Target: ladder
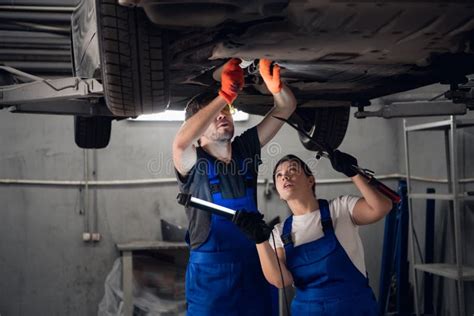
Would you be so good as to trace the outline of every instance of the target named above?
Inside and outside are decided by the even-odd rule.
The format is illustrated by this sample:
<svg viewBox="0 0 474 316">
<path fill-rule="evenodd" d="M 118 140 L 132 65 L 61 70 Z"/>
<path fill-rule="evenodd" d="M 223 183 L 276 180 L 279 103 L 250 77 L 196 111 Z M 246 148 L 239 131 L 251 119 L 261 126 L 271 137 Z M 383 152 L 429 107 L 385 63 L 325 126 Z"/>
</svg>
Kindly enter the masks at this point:
<svg viewBox="0 0 474 316">
<path fill-rule="evenodd" d="M 455 280 L 457 292 L 457 304 L 459 315 L 465 315 L 466 311 L 465 305 L 464 284 L 465 281 L 474 281 L 474 267 L 465 265 L 463 261 L 463 249 L 464 249 L 461 223 L 462 209 L 463 205 L 462 201 L 469 200 L 474 200 L 474 196 L 468 192 L 462 192 L 460 188 L 458 165 L 457 133 L 460 128 L 470 127 L 474 126 L 474 119 L 468 119 L 461 120 L 453 116 L 446 120 L 409 126 L 408 127 L 406 118 L 403 122 L 404 128 L 404 138 L 409 214 L 409 230 L 411 242 L 410 255 L 412 280 L 414 288 L 414 299 L 416 316 L 420 315 L 420 304 L 418 294 L 418 288 L 417 271 Z M 438 200 L 444 200 L 448 201 L 449 207 L 454 220 L 454 227 L 455 263 L 417 263 L 415 252 L 415 237 L 413 199 Z M 444 194 L 412 192 L 412 181 L 410 167 L 409 142 L 409 134 L 417 131 L 440 131 L 444 132 L 446 156 L 448 193 Z"/>
</svg>

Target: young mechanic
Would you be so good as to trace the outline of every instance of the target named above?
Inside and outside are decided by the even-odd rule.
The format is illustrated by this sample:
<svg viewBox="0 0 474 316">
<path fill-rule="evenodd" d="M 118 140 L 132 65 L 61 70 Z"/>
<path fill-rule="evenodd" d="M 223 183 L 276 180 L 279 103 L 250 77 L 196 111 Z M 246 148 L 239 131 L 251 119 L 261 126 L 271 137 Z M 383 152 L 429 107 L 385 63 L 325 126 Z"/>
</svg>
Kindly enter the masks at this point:
<svg viewBox="0 0 474 316">
<path fill-rule="evenodd" d="M 358 232 L 359 226 L 374 223 L 383 218 L 392 208 L 392 202 L 370 186 L 367 181 L 351 169 L 351 165 L 357 165 L 357 161 L 354 157 L 336 150 L 331 159 L 333 168 L 351 178 L 363 197 L 344 196 L 328 201 L 317 198 L 315 192 L 315 179 L 309 167 L 299 158 L 293 155 L 287 155 L 276 164 L 273 174 L 274 183 L 281 199 L 286 201 L 293 215 L 274 228 L 272 238 L 268 241 L 270 231 L 260 216 L 238 212 L 233 221 L 248 237 L 256 242 L 262 268 L 266 279 L 272 284 L 280 288 L 293 284 L 296 288 L 296 294 L 291 305 L 292 316 L 305 315 L 323 315 L 327 316 L 352 315 L 377 316 L 377 306 L 372 290 L 369 286 L 365 265 L 363 246 Z"/>
<path fill-rule="evenodd" d="M 231 112 L 228 105 L 233 103 L 244 84 L 244 75 L 237 59 L 232 59 L 224 65 L 221 77 L 221 87 L 216 96 L 215 92 L 201 94 L 192 99 L 186 108 L 186 120 L 176 135 L 173 145 L 173 160 L 177 175 L 180 191 L 233 209 L 244 210 L 258 214 L 256 195 L 256 184 L 261 148 L 273 138 L 283 123 L 272 117 L 273 115 L 288 118 L 296 108 L 296 100 L 291 90 L 280 81 L 280 68 L 276 65 L 271 70 L 271 61 L 262 58 L 259 63 L 260 73 L 268 89 L 274 97 L 274 106 L 259 124 L 233 139 L 234 126 Z M 192 208 L 186 208 L 189 221 L 188 236 L 191 250 L 186 275 L 186 295 L 188 306 L 187 315 L 268 315 L 272 314 L 271 288 L 263 275 L 254 243 L 247 239 L 230 220 Z"/>
</svg>

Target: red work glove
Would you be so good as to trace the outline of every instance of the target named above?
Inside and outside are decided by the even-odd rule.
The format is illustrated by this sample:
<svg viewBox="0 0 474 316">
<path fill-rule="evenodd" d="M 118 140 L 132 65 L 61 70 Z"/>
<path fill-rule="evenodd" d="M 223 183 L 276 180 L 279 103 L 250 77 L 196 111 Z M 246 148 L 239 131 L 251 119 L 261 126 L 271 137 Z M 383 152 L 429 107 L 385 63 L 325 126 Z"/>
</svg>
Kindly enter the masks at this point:
<svg viewBox="0 0 474 316">
<path fill-rule="evenodd" d="M 244 74 L 243 70 L 239 65 L 241 61 L 238 59 L 232 58 L 225 64 L 221 76 L 221 88 L 219 91 L 219 95 L 225 99 L 228 104 L 232 104 L 237 97 L 239 91 L 242 90 L 244 83 Z"/>
<path fill-rule="evenodd" d="M 273 73 L 271 70 L 271 65 L 272 61 L 265 59 L 260 59 L 259 63 L 259 67 L 260 73 L 267 87 L 272 94 L 276 94 L 280 92 L 282 88 L 282 84 L 280 78 L 280 68 L 277 64 L 273 66 Z"/>
</svg>

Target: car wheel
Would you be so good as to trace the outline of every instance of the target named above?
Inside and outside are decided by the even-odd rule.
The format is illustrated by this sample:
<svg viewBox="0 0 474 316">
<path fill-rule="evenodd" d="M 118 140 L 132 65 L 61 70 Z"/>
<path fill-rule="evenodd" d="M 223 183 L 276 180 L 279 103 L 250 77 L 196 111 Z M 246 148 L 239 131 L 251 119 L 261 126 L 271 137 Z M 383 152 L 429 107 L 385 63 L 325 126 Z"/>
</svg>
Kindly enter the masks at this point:
<svg viewBox="0 0 474 316">
<path fill-rule="evenodd" d="M 105 148 L 108 144 L 110 140 L 111 130 L 111 125 L 112 117 L 100 116 L 87 117 L 79 116 L 74 116 L 74 125 L 75 143 L 81 148 L 92 149 L 96 149 Z"/>
<path fill-rule="evenodd" d="M 323 146 L 328 146 L 333 149 L 336 149 L 342 142 L 346 133 L 349 119 L 350 109 L 349 107 L 329 107 L 325 108 L 302 109 L 297 112 L 298 121 L 298 126 L 302 128 L 305 132 Z M 299 136 L 301 142 L 306 149 L 314 151 L 322 150 L 322 148 L 311 142 L 309 138 L 300 133 Z"/>
<path fill-rule="evenodd" d="M 141 8 L 128 8 L 118 5 L 116 0 L 102 0 L 97 2 L 99 44 L 104 91 L 107 106 L 115 116 L 136 116 L 141 114 L 159 112 L 164 110 L 169 104 L 169 88 L 165 46 L 164 33 L 150 22 Z"/>
</svg>

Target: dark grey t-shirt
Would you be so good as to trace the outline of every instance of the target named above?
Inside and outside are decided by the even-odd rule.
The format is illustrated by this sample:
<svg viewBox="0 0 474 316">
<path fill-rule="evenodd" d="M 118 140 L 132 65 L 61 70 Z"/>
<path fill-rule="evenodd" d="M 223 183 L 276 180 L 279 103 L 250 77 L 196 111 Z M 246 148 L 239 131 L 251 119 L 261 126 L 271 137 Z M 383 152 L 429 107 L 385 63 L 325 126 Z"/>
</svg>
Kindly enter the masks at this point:
<svg viewBox="0 0 474 316">
<path fill-rule="evenodd" d="M 245 174 L 241 173 L 242 167 L 236 161 L 238 157 L 244 162 L 243 167 L 250 171 L 256 189 L 256 184 L 258 172 L 258 167 L 261 163 L 260 158 L 260 149 L 261 149 L 256 126 L 235 137 L 232 143 L 232 160 L 228 165 L 220 161 L 216 162 L 216 170 L 219 178 L 223 196 L 228 198 L 231 197 L 239 197 L 245 194 Z M 212 202 L 207 173 L 207 159 L 213 162 L 217 161 L 214 157 L 206 153 L 201 147 L 197 147 L 197 162 L 187 175 L 183 178 L 175 169 L 180 192 L 192 194 L 192 196 Z M 210 213 L 190 207 L 185 209 L 189 222 L 188 228 L 191 248 L 195 249 L 205 242 L 209 233 L 211 217 Z M 255 193 L 255 201 L 257 201 Z"/>
</svg>

